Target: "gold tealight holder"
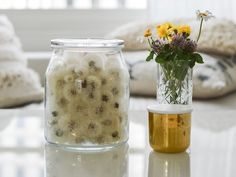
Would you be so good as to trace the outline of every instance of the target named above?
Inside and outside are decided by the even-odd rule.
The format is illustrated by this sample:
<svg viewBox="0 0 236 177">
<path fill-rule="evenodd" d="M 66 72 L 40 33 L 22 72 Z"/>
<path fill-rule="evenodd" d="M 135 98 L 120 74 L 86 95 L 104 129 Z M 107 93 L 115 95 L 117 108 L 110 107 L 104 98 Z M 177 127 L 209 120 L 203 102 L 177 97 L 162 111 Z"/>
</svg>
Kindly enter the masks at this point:
<svg viewBox="0 0 236 177">
<path fill-rule="evenodd" d="M 154 150 L 158 152 L 169 153 L 173 153 L 184 152 L 188 148 L 190 144 L 191 128 L 191 114 L 192 110 L 190 106 L 184 105 L 174 105 L 160 104 L 158 105 L 153 105 L 148 107 L 149 117 L 149 141 L 151 146 Z"/>
</svg>

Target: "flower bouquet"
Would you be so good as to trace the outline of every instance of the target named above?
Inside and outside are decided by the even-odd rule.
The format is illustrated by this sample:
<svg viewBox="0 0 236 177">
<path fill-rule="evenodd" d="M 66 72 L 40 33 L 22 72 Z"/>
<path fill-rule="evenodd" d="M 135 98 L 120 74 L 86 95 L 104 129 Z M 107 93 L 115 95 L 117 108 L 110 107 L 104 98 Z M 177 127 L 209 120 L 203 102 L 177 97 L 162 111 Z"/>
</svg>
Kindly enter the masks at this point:
<svg viewBox="0 0 236 177">
<path fill-rule="evenodd" d="M 192 98 L 192 69 L 195 65 L 195 63 L 203 63 L 203 59 L 200 54 L 196 52 L 198 39 L 200 39 L 203 21 L 213 17 L 209 11 L 203 12 L 197 11 L 197 16 L 200 21 L 199 33 L 196 40 L 190 39 L 191 30 L 190 26 L 186 25 L 176 25 L 169 22 L 156 26 L 157 35 L 156 39 L 152 34 L 151 30 L 147 29 L 144 34 L 147 39 L 148 43 L 150 47 L 150 52 L 146 60 L 146 61 L 150 61 L 154 59 L 158 64 L 158 82 L 157 99 L 159 103 L 168 104 L 182 104 L 184 105 L 191 104 Z"/>
<path fill-rule="evenodd" d="M 146 37 L 150 47 L 150 53 L 146 60 L 149 61 L 154 59 L 158 64 L 157 100 L 158 104 L 154 105 L 148 107 L 149 114 L 149 142 L 151 146 L 155 151 L 167 153 L 175 153 L 184 151 L 190 146 L 191 128 L 191 115 L 192 107 L 191 109 L 192 95 L 192 69 L 196 63 L 203 63 L 203 59 L 200 54 L 196 52 L 197 47 L 197 43 L 200 37 L 203 23 L 203 21 L 209 19 L 213 15 L 208 11 L 202 13 L 197 10 L 197 15 L 200 20 L 200 26 L 198 35 L 196 40 L 190 39 L 191 29 L 189 25 L 175 25 L 171 23 L 166 23 L 157 26 L 157 38 L 154 38 L 150 29 L 146 29 L 144 36 Z"/>
</svg>

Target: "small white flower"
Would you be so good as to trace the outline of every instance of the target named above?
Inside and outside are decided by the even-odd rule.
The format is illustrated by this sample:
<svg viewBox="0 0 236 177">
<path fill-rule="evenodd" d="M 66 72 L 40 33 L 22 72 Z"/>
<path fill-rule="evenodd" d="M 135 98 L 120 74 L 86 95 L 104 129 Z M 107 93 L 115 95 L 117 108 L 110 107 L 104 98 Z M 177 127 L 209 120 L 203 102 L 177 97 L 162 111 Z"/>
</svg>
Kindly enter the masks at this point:
<svg viewBox="0 0 236 177">
<path fill-rule="evenodd" d="M 210 18 L 214 18 L 216 16 L 212 16 L 214 15 L 209 11 L 207 10 L 204 12 L 200 12 L 200 10 L 198 10 L 196 11 L 197 19 L 200 20 L 202 19 L 206 21 L 210 19 Z"/>
</svg>

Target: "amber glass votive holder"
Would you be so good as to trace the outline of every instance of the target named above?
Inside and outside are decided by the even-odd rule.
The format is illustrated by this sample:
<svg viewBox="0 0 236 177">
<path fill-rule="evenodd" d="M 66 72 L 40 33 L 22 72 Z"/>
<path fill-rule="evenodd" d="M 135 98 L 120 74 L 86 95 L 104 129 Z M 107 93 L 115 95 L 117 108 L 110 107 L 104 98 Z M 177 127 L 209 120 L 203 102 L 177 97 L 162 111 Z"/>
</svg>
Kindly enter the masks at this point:
<svg viewBox="0 0 236 177">
<path fill-rule="evenodd" d="M 149 142 L 154 151 L 165 153 L 177 153 L 186 151 L 190 145 L 191 127 L 191 117 L 192 107 L 185 105 L 176 105 L 159 104 L 153 105 L 148 107 L 149 135 Z"/>
</svg>

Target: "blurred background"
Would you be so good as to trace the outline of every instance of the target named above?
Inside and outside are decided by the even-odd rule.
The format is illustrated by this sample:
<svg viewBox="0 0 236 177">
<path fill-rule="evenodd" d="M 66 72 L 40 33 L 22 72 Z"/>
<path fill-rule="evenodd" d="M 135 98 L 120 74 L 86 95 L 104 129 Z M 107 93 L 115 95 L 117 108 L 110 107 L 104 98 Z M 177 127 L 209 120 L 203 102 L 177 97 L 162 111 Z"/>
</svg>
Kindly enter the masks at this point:
<svg viewBox="0 0 236 177">
<path fill-rule="evenodd" d="M 25 51 L 42 51 L 49 50 L 49 43 L 50 39 L 63 36 L 66 37 L 102 37 L 121 25 L 129 22 L 136 21 L 159 20 L 185 17 L 183 18 L 195 17 L 195 11 L 198 9 L 202 10 L 209 9 L 215 16 L 230 19 L 236 21 L 236 0 L 197 0 L 144 0 L 0 0 L 0 13 L 7 15 L 14 25 L 17 32 L 22 42 Z"/>
</svg>

